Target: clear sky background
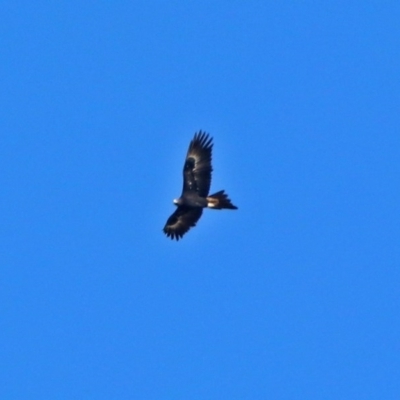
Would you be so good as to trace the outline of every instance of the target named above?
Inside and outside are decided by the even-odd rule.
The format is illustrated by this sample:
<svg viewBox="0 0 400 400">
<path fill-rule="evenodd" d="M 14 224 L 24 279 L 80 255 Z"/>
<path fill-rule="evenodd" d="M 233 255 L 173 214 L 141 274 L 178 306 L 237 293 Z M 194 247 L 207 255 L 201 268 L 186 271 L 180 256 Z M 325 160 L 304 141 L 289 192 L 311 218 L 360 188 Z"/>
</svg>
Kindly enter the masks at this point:
<svg viewBox="0 0 400 400">
<path fill-rule="evenodd" d="M 110 2 L 78 1 L 53 2 L 11 1 L 1 2 L 0 49 L 0 166 L 1 208 L 0 239 L 0 399 L 400 399 L 400 129 L 400 3 L 396 1 L 120 1 Z M 196 227 L 179 242 L 173 242 L 161 232 L 167 218 L 174 210 L 173 199 L 181 193 L 183 163 L 189 142 L 199 128 L 215 137 L 212 191 L 226 189 L 239 211 L 206 211 Z"/>
</svg>

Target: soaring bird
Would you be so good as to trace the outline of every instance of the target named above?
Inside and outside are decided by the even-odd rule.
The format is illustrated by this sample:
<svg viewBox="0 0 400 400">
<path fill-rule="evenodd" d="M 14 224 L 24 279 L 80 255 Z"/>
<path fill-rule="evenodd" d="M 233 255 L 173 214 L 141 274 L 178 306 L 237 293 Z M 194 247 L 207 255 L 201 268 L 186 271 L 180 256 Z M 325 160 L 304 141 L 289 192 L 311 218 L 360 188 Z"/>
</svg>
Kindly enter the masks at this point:
<svg viewBox="0 0 400 400">
<path fill-rule="evenodd" d="M 212 139 L 206 132 L 198 131 L 190 142 L 183 169 L 183 188 L 181 196 L 172 202 L 178 207 L 168 219 L 163 229 L 164 233 L 172 239 L 179 240 L 192 227 L 194 227 L 201 216 L 204 208 L 208 208 L 217 210 L 226 209 L 238 209 L 232 203 L 225 191 L 221 190 L 211 195 L 209 193 L 211 181 L 212 167 L 212 152 L 213 144 Z"/>
</svg>

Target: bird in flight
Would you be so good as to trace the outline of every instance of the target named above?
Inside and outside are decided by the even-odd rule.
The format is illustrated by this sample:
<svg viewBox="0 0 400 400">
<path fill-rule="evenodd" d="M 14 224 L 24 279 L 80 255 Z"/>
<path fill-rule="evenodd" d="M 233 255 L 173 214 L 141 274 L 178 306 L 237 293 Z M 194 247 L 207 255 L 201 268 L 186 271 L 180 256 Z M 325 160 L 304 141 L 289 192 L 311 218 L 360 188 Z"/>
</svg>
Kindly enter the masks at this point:
<svg viewBox="0 0 400 400">
<path fill-rule="evenodd" d="M 212 149 L 213 145 L 212 138 L 205 132 L 200 131 L 195 133 L 194 137 L 190 143 L 186 157 L 183 170 L 183 188 L 181 196 L 173 201 L 177 208 L 173 214 L 168 219 L 163 229 L 164 233 L 172 239 L 179 240 L 192 227 L 194 227 L 201 216 L 204 208 L 208 208 L 216 210 L 227 209 L 237 209 L 228 197 L 224 190 L 219 191 L 211 195 L 209 193 L 211 181 L 212 165 Z"/>
</svg>

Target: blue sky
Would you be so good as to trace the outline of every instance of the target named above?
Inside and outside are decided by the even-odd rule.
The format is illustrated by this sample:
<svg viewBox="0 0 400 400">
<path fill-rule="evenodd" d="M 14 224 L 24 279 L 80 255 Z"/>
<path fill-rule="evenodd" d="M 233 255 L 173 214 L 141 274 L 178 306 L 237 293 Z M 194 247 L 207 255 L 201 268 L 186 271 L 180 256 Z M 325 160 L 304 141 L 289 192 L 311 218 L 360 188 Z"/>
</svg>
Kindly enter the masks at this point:
<svg viewBox="0 0 400 400">
<path fill-rule="evenodd" d="M 217 1 L 120 1 L 112 2 L 3 2 L 0 7 L 3 16 L 0 28 L 1 212 L 0 237 L 1 284 L 0 297 L 0 398 L 9 399 L 398 399 L 400 395 L 400 250 L 400 177 L 400 4 L 394 1 L 261 2 Z M 162 227 L 174 208 L 171 200 L 181 194 L 182 167 L 189 141 L 200 128 L 215 137 L 212 191 L 226 189 L 239 211 L 206 211 L 199 224 L 177 243 L 163 236 Z"/>
</svg>

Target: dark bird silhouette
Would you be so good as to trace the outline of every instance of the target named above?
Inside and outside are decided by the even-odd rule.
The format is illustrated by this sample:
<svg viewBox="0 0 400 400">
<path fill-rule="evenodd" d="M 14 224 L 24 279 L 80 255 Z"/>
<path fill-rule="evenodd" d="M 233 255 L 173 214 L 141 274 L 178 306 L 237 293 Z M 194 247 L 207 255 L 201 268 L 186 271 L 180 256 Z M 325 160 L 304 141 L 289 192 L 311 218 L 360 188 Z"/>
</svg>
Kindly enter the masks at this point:
<svg viewBox="0 0 400 400">
<path fill-rule="evenodd" d="M 173 214 L 169 217 L 163 230 L 166 235 L 172 239 L 179 240 L 192 227 L 194 227 L 201 216 L 204 208 L 208 208 L 217 210 L 226 209 L 238 209 L 231 202 L 224 190 L 219 191 L 211 195 L 208 195 L 210 189 L 212 169 L 212 139 L 206 132 L 198 131 L 190 143 L 183 169 L 183 188 L 181 196 L 173 201 L 177 208 Z"/>
</svg>

